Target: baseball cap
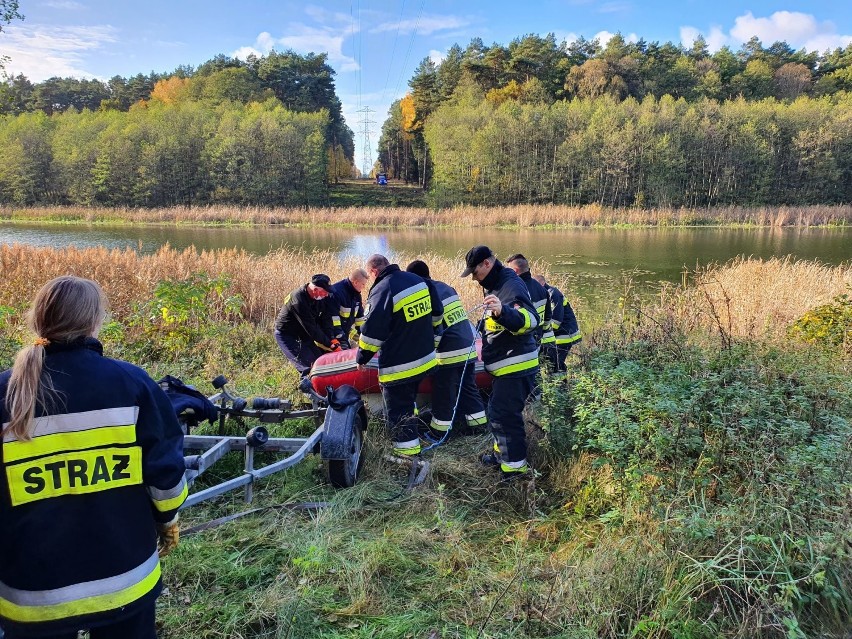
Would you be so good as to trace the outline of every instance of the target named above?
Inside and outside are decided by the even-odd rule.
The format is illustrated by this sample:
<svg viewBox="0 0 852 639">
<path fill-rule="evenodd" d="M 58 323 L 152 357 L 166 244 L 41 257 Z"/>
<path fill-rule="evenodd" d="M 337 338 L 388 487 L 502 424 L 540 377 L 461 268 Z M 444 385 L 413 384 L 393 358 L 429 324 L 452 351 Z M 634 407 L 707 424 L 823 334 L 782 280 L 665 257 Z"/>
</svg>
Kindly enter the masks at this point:
<svg viewBox="0 0 852 639">
<path fill-rule="evenodd" d="M 331 293 L 331 285 L 329 276 L 324 274 L 316 274 L 311 277 L 310 283 L 323 289 Z"/>
<path fill-rule="evenodd" d="M 482 245 L 478 245 L 470 249 L 466 255 L 465 259 L 466 267 L 460 276 L 465 277 L 471 275 L 476 266 L 486 259 L 492 257 L 493 253 L 489 247 Z"/>
</svg>

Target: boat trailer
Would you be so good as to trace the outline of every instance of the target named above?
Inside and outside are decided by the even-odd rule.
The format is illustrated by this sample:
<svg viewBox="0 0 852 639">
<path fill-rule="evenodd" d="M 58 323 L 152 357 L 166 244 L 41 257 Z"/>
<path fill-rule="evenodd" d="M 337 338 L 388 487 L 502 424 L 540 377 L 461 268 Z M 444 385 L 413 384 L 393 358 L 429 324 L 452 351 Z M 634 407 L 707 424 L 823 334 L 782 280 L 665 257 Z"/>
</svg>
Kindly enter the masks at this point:
<svg viewBox="0 0 852 639">
<path fill-rule="evenodd" d="M 298 389 L 311 401 L 296 406 L 288 399 L 256 397 L 248 400 L 233 393 L 226 388 L 228 380 L 222 375 L 211 382 L 218 392 L 207 398 L 216 408 L 219 435 L 189 435 L 190 428 L 198 423 L 190 410 L 178 416 L 185 430 L 184 445 L 187 483 L 192 486 L 195 480 L 230 452 L 238 451 L 244 453 L 244 469 L 242 474 L 190 494 L 181 508 L 186 508 L 243 487 L 246 504 L 252 502 L 254 482 L 292 467 L 302 461 L 309 454 L 320 454 L 328 483 L 337 488 L 349 488 L 355 484 L 364 461 L 363 446 L 367 422 L 367 414 L 362 396 L 352 386 L 343 386 L 333 390 L 328 387 L 326 396 L 319 395 L 305 379 Z M 316 428 L 310 436 L 303 438 L 271 438 L 264 424 L 278 424 L 290 419 L 314 419 Z M 232 419 L 240 420 L 247 418 L 260 422 L 243 436 L 225 436 L 227 420 Z M 254 467 L 256 452 L 271 452 L 285 457 L 259 468 Z"/>
</svg>

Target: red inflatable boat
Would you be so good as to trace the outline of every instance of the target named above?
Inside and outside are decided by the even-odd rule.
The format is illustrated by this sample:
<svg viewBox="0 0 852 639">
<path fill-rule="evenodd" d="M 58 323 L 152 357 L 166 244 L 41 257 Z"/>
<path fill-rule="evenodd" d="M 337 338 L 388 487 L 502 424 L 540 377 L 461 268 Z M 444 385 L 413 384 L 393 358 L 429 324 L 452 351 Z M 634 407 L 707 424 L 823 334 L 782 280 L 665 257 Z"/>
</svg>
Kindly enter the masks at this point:
<svg viewBox="0 0 852 639">
<path fill-rule="evenodd" d="M 354 386 L 362 395 L 377 394 L 381 393 L 378 378 L 378 360 L 375 356 L 368 364 L 366 370 L 359 372 L 357 368 L 356 359 L 357 349 L 350 349 L 325 354 L 316 360 L 309 374 L 312 385 L 316 392 L 322 395 L 326 394 L 326 388 L 330 386 L 334 388 L 347 384 Z M 481 357 L 481 340 L 476 341 L 477 358 L 475 362 L 476 382 L 480 389 L 491 389 L 491 375 L 485 372 Z M 431 394 L 431 377 L 427 376 L 421 383 L 418 392 L 422 394 Z M 475 363 L 471 362 L 468 366 Z"/>
</svg>

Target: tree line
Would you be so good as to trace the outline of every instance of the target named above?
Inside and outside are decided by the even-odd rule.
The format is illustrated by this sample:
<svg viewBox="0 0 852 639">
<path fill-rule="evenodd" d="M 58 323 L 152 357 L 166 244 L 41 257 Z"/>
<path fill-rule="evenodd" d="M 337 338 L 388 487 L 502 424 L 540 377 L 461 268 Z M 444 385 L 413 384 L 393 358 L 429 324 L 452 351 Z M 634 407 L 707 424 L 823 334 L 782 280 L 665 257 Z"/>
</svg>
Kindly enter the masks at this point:
<svg viewBox="0 0 852 639">
<path fill-rule="evenodd" d="M 712 54 L 700 36 L 690 48 L 669 43 L 628 42 L 618 33 L 603 46 L 597 40 L 558 44 L 552 36 L 525 35 L 506 46 L 473 40 L 465 50 L 455 44 L 440 63 L 424 58 L 409 82 L 410 93 L 392 105 L 379 141 L 379 168 L 392 176 L 429 187 L 436 202 L 598 202 L 611 205 L 692 205 L 721 203 L 830 202 L 848 200 L 850 175 L 848 91 L 852 91 L 852 45 L 824 53 L 796 51 L 781 41 L 766 47 L 755 37 L 736 52 L 726 46 Z"/>
<path fill-rule="evenodd" d="M 286 109 L 277 98 L 251 103 L 225 102 L 217 105 L 193 100 L 171 103 L 154 98 L 124 110 L 77 111 L 73 108 L 51 116 L 39 111 L 0 118 L 0 203 L 31 204 L 65 204 L 160 207 L 181 204 L 226 203 L 284 205 L 327 204 L 329 172 L 334 162 L 326 137 L 330 122 L 329 112 L 302 113 Z"/>
<path fill-rule="evenodd" d="M 38 111 L 51 115 L 69 110 L 127 111 L 134 105 L 151 99 L 159 88 L 161 96 L 172 91 L 171 100 L 197 100 L 212 104 L 227 102 L 248 103 L 274 97 L 288 110 L 299 112 L 328 111 L 329 125 L 326 135 L 329 143 L 335 150 L 340 146 L 343 156 L 351 161 L 354 157 L 353 133 L 343 120 L 341 102 L 335 92 L 334 71 L 328 64 L 326 53 L 301 55 L 291 51 L 273 52 L 261 57 L 250 55 L 245 61 L 219 54 L 196 68 L 185 65 L 167 73 L 138 74 L 130 77 L 115 76 L 109 80 L 66 78 L 54 77 L 35 84 L 21 74 L 7 78 L 0 85 L 0 115 L 14 115 Z"/>
</svg>

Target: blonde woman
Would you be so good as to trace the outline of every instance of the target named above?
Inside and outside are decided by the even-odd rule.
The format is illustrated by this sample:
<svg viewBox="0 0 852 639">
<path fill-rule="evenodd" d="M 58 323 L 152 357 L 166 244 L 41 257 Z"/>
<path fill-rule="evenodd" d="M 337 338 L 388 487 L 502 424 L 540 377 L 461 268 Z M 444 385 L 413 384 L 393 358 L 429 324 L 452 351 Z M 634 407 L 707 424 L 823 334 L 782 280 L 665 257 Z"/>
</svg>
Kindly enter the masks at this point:
<svg viewBox="0 0 852 639">
<path fill-rule="evenodd" d="M 20 637 L 76 638 L 79 630 L 90 630 L 90 638 L 155 639 L 154 603 L 161 590 L 159 555 L 167 553 L 178 543 L 177 510 L 186 498 L 181 428 L 163 391 L 143 370 L 128 363 L 104 357 L 97 337 L 105 315 L 106 298 L 95 281 L 65 275 L 49 282 L 37 293 L 27 320 L 37 338 L 19 352 L 12 369 L 0 374 L 0 422 L 3 426 L 0 453 L 0 622 L 8 639 Z"/>
</svg>

